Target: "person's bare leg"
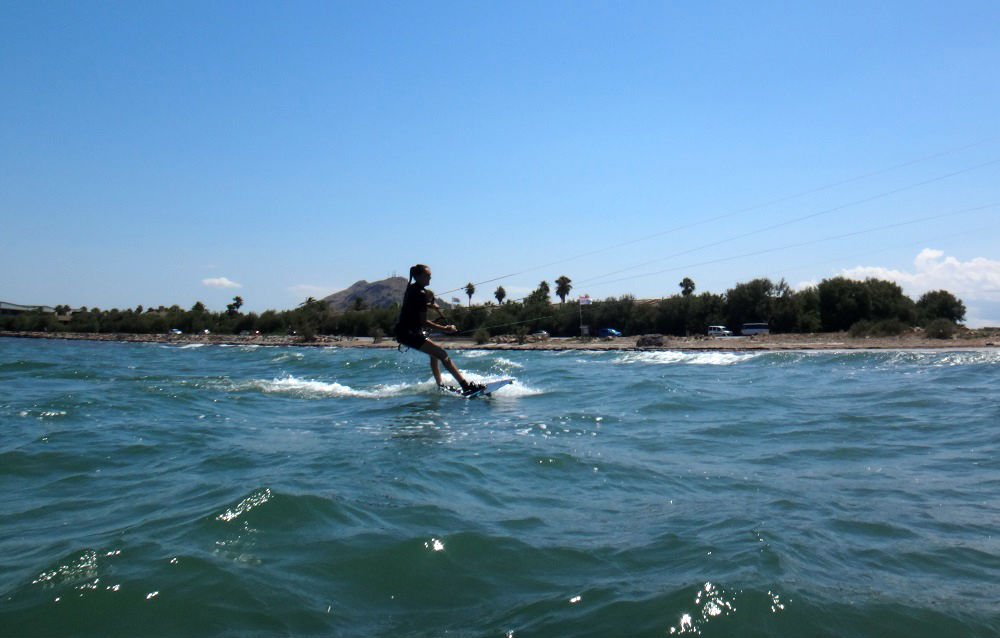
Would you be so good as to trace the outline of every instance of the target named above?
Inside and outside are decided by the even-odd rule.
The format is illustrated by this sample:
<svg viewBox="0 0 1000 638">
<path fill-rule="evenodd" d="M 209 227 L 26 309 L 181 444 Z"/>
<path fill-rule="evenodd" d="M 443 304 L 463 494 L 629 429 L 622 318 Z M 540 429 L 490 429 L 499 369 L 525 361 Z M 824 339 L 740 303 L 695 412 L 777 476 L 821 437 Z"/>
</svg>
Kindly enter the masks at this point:
<svg viewBox="0 0 1000 638">
<path fill-rule="evenodd" d="M 452 376 L 459 382 L 463 390 L 468 386 L 468 383 L 450 358 L 445 350 L 433 342 L 428 340 L 421 346 L 420 351 L 432 356 L 432 360 L 440 360 L 444 365 Z"/>
<path fill-rule="evenodd" d="M 443 382 L 439 366 L 438 359 L 433 356 L 430 356 L 430 365 L 432 373 L 435 379 L 438 386 L 442 386 Z"/>
</svg>

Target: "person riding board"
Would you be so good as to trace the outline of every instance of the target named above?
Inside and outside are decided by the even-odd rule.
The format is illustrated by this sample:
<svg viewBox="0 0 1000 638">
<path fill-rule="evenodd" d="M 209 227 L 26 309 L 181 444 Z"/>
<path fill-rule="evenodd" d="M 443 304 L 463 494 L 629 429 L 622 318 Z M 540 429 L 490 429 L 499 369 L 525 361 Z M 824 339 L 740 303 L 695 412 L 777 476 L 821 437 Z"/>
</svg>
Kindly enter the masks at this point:
<svg viewBox="0 0 1000 638">
<path fill-rule="evenodd" d="M 444 386 L 438 362 L 443 363 L 461 387 L 464 395 L 472 394 L 484 388 L 481 384 L 468 382 L 463 376 L 442 347 L 427 338 L 423 330 L 425 326 L 449 333 L 457 333 L 457 328 L 452 324 L 445 325 L 436 323 L 427 318 L 428 308 L 436 309 L 441 320 L 445 318 L 434 301 L 433 293 L 426 288 L 431 278 L 431 270 L 427 265 L 417 264 L 410 268 L 408 285 L 405 291 L 398 321 L 394 331 L 397 342 L 429 355 L 432 373 L 439 388 Z"/>
</svg>

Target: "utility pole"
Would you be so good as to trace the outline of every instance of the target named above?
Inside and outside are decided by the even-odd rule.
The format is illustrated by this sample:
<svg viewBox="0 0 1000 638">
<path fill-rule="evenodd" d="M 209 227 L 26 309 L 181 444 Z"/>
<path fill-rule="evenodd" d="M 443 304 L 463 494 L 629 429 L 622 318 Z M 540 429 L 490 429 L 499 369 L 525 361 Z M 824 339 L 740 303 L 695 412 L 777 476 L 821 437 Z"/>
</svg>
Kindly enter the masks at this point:
<svg viewBox="0 0 1000 638">
<path fill-rule="evenodd" d="M 582 310 L 583 305 L 591 305 L 591 300 L 589 295 L 583 295 L 578 298 L 578 303 L 580 318 L 580 331 L 581 337 L 588 336 L 589 331 L 588 326 L 584 325 L 583 321 Z"/>
</svg>

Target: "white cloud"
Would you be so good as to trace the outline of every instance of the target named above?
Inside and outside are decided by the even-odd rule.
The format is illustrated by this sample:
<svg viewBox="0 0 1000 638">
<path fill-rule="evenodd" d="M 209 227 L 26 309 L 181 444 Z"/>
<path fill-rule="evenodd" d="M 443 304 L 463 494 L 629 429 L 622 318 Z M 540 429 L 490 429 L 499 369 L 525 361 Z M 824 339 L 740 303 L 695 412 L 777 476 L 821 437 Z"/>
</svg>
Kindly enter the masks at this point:
<svg viewBox="0 0 1000 638">
<path fill-rule="evenodd" d="M 915 257 L 913 271 L 897 270 L 874 266 L 860 266 L 840 271 L 843 276 L 854 279 L 876 278 L 897 282 L 909 296 L 916 298 L 931 290 L 946 290 L 967 301 L 1000 301 L 1000 261 L 979 257 L 963 262 L 936 249 L 926 248 Z"/>
<path fill-rule="evenodd" d="M 796 291 L 801 291 L 810 288 L 815 287 L 819 285 L 820 281 L 815 279 L 808 280 L 802 281 L 791 287 Z"/>
<path fill-rule="evenodd" d="M 980 327 L 1000 327 L 1000 302 L 977 302 L 979 303 L 969 305 L 967 309 L 966 325 L 973 328 Z"/>
<path fill-rule="evenodd" d="M 226 277 L 218 277 L 216 278 L 207 278 L 202 280 L 202 284 L 207 287 L 225 289 L 235 289 L 242 288 L 242 285 L 229 279 Z"/>
<path fill-rule="evenodd" d="M 906 294 L 915 300 L 930 290 L 947 290 L 963 300 L 967 308 L 966 325 L 976 327 L 1000 325 L 1000 261 L 979 257 L 963 262 L 954 257 L 946 256 L 943 251 L 925 247 L 915 258 L 913 271 L 892 269 L 875 266 L 860 266 L 840 271 L 842 276 L 854 279 L 876 278 L 895 282 L 901 286 Z"/>
</svg>

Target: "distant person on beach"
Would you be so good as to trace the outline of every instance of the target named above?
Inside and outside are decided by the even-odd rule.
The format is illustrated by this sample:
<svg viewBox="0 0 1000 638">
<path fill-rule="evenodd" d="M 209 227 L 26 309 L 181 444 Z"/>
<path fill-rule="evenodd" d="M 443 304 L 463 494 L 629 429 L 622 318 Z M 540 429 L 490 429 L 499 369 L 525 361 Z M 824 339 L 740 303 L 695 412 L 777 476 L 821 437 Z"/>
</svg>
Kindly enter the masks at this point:
<svg viewBox="0 0 1000 638">
<path fill-rule="evenodd" d="M 429 355 L 432 373 L 439 387 L 444 387 L 438 362 L 443 364 L 461 386 L 463 394 L 471 394 L 484 388 L 481 384 L 467 382 L 443 348 L 426 337 L 424 327 L 429 327 L 448 333 L 455 333 L 458 329 L 452 324 L 444 325 L 436 323 L 427 318 L 428 308 L 435 308 L 442 319 L 444 318 L 434 301 L 433 293 L 426 289 L 431 279 L 431 271 L 428 265 L 418 264 L 409 269 L 410 278 L 404 296 L 398 321 L 395 328 L 395 339 L 401 344 Z"/>
</svg>

